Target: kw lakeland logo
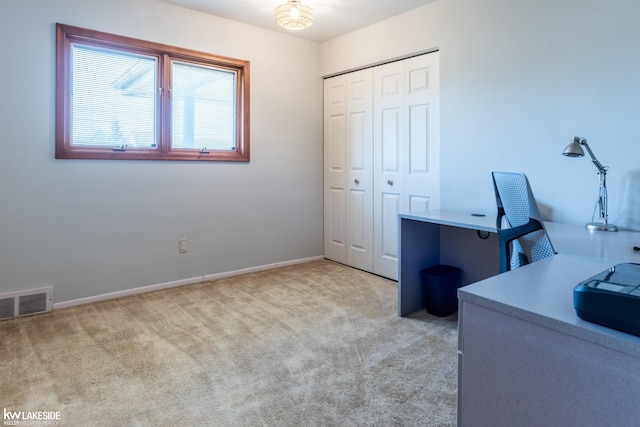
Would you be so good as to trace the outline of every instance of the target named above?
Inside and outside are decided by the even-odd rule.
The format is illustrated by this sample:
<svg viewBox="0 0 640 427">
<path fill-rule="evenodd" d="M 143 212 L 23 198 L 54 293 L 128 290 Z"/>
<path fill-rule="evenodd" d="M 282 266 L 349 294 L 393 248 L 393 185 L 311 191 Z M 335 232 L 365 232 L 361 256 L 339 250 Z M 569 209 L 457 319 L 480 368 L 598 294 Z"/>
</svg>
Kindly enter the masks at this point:
<svg viewBox="0 0 640 427">
<path fill-rule="evenodd" d="M 3 425 L 8 426 L 46 426 L 57 425 L 61 417 L 59 411 L 10 411 L 4 408 L 3 417 Z"/>
</svg>

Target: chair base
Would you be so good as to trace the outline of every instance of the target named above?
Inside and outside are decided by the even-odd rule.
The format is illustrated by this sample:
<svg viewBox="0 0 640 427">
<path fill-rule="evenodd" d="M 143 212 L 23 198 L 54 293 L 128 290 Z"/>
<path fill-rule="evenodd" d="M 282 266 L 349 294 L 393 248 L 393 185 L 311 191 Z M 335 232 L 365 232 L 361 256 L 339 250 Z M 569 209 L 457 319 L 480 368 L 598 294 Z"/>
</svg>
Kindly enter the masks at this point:
<svg viewBox="0 0 640 427">
<path fill-rule="evenodd" d="M 615 225 L 607 223 L 587 223 L 585 227 L 586 229 L 594 231 L 618 231 L 618 227 Z"/>
</svg>

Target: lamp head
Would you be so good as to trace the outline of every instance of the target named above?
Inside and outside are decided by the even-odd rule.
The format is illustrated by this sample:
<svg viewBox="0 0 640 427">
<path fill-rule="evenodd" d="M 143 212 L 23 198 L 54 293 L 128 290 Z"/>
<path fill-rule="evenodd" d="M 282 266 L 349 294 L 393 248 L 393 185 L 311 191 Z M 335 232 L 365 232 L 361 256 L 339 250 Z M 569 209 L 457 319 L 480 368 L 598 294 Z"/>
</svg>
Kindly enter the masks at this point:
<svg viewBox="0 0 640 427">
<path fill-rule="evenodd" d="M 582 140 L 578 137 L 574 137 L 572 142 L 566 146 L 562 154 L 568 157 L 584 157 L 584 151 L 581 145 L 583 142 L 586 143 L 586 140 Z"/>
</svg>

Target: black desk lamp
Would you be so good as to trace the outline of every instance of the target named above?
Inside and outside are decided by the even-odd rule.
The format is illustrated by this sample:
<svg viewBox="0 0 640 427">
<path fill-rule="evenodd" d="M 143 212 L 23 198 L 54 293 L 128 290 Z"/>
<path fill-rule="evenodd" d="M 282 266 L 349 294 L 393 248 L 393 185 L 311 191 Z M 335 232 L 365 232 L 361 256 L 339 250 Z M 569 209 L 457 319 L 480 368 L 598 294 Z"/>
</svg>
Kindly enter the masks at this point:
<svg viewBox="0 0 640 427">
<path fill-rule="evenodd" d="M 608 223 L 608 201 L 606 183 L 606 174 L 608 167 L 604 166 L 596 159 L 585 138 L 575 136 L 570 144 L 563 150 L 563 155 L 570 157 L 584 157 L 584 151 L 582 147 L 585 147 L 591 158 L 593 163 L 597 169 L 600 177 L 599 184 L 599 192 L 596 204 L 599 211 L 598 215 L 599 221 L 595 221 L 595 207 L 592 217 L 592 222 L 586 224 L 586 228 L 590 230 L 611 231 L 618 231 L 618 226 Z"/>
</svg>

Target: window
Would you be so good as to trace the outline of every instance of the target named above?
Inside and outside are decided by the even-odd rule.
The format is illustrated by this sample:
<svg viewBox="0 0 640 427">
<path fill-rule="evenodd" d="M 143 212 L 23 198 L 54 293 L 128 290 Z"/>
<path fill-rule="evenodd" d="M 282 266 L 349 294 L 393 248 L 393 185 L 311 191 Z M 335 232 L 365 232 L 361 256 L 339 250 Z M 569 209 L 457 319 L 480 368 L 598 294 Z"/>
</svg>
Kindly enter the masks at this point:
<svg viewBox="0 0 640 427">
<path fill-rule="evenodd" d="M 249 62 L 65 25 L 57 23 L 56 74 L 56 158 L 77 159 L 128 159 L 226 161 L 249 161 Z"/>
</svg>

